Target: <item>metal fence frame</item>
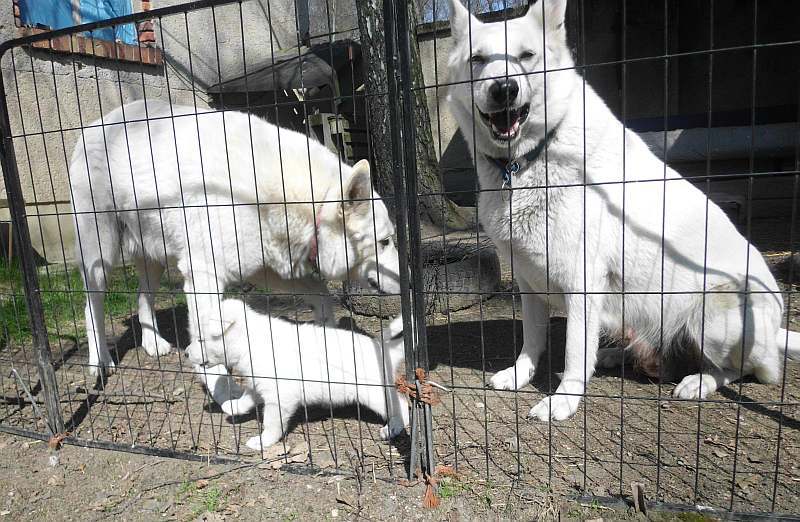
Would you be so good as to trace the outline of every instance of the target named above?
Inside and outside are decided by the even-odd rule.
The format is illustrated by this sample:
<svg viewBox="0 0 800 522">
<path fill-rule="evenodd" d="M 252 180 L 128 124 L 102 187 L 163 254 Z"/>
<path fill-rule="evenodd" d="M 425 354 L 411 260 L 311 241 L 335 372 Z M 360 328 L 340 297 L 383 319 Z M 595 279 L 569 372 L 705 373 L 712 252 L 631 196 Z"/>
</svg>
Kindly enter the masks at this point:
<svg viewBox="0 0 800 522">
<path fill-rule="evenodd" d="M 404 3 L 396 0 L 384 0 L 386 62 L 389 87 L 392 157 L 397 205 L 397 241 L 400 258 L 401 305 L 404 318 L 406 380 L 415 385 L 419 394 L 422 384 L 414 369 L 420 368 L 426 372 L 430 369 L 426 328 L 425 290 L 420 217 L 417 206 L 421 194 L 417 185 L 417 170 L 415 157 L 416 127 L 414 120 L 414 97 L 417 89 L 412 83 L 410 37 L 411 24 Z M 24 292 L 33 334 L 33 342 L 49 434 L 0 425 L 0 430 L 30 437 L 43 438 L 64 433 L 65 429 L 41 297 L 34 250 L 31 243 L 26 217 L 25 200 L 20 182 L 4 82 L 0 78 L 0 138 L 2 142 L 0 157 L 14 225 L 15 240 L 24 276 Z M 0 60 L 10 51 L 18 47 L 103 27 L 160 18 L 166 16 L 237 3 L 241 6 L 242 0 L 201 0 L 192 2 L 6 41 L 0 45 Z M 434 444 L 433 414 L 430 403 L 414 401 L 412 408 L 410 465 L 407 470 L 410 478 L 418 473 L 433 475 L 436 467 Z M 66 436 L 65 441 L 77 445 L 207 461 L 228 462 L 236 460 L 217 455 L 212 457 L 153 447 L 133 447 L 127 444 Z M 796 171 L 772 174 L 776 176 L 795 176 L 795 191 L 792 212 L 792 235 L 794 235 L 798 181 L 800 174 Z M 686 507 L 663 502 L 652 502 L 653 506 L 669 509 Z M 681 53 L 668 54 L 650 59 L 667 62 Z M 754 173 L 740 175 L 752 185 Z M 756 53 L 757 49 L 768 44 L 744 46 Z M 638 59 L 624 59 L 619 63 L 623 67 Z M 721 49 L 696 52 L 712 55 Z M 706 179 L 709 184 L 711 176 L 696 176 L 695 180 Z M 584 459 L 587 451 L 584 432 Z M 785 401 L 782 397 L 780 405 L 782 409 Z M 596 501 L 599 496 L 589 496 Z"/>
</svg>

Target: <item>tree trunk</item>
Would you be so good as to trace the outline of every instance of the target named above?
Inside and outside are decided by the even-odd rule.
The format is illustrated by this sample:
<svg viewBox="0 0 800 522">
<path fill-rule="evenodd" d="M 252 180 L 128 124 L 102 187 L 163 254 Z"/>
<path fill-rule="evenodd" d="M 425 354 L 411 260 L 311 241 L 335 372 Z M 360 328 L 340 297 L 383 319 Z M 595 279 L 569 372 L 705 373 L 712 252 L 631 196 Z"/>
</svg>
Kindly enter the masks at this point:
<svg viewBox="0 0 800 522">
<path fill-rule="evenodd" d="M 382 196 L 387 199 L 390 211 L 394 211 L 394 189 L 391 152 L 391 131 L 387 98 L 388 84 L 385 51 L 383 3 L 378 0 L 356 0 L 356 5 L 364 64 L 367 116 L 372 149 L 371 167 L 376 186 Z M 418 205 L 421 221 L 451 230 L 464 230 L 474 227 L 474 218 L 470 219 L 468 211 L 459 207 L 442 195 L 443 188 L 438 173 L 438 165 L 434 148 L 429 114 L 424 89 L 414 90 L 414 122 L 416 130 L 416 160 L 418 189 L 421 194 L 434 194 L 420 197 Z M 421 88 L 424 83 L 416 34 L 413 30 L 410 35 L 412 81 L 414 88 Z M 408 6 L 410 24 L 416 24 L 415 2 L 399 2 Z"/>
</svg>

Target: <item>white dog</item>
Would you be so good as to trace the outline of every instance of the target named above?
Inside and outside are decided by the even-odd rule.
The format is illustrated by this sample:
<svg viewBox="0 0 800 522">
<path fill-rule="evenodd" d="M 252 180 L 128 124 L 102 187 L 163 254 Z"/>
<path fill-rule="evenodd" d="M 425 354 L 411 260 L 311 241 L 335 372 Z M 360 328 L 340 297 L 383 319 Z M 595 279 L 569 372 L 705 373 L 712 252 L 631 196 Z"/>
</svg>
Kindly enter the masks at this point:
<svg viewBox="0 0 800 522">
<path fill-rule="evenodd" d="M 239 299 L 225 299 L 222 303 L 222 319 L 210 319 L 204 330 L 206 337 L 189 345 L 186 352 L 193 364 L 224 365 L 243 378 L 247 386 L 243 397 L 220 404 L 224 412 L 230 415 L 248 413 L 259 403 L 265 404 L 262 434 L 247 440 L 247 446 L 257 450 L 271 446 L 282 438 L 293 415 L 304 405 L 323 405 L 331 407 L 358 404 L 368 408 L 388 421 L 381 431 L 381 437 L 387 440 L 396 436 L 408 425 L 408 403 L 394 388 L 394 378 L 404 355 L 403 337 L 392 339 L 403 331 L 402 316 L 397 316 L 377 340 L 345 329 L 327 328 L 309 323 L 300 325 L 256 312 Z"/>
<path fill-rule="evenodd" d="M 317 273 L 328 280 L 361 280 L 387 293 L 399 292 L 398 255 L 391 238 L 395 230 L 381 198 L 373 200 L 369 164 L 363 160 L 351 168 L 317 142 L 253 116 L 235 112 L 196 114 L 193 108 L 138 101 L 120 107 L 83 130 L 71 160 L 70 175 L 77 239 L 77 252 L 88 297 L 85 313 L 89 346 L 89 363 L 93 374 L 115 368 L 105 341 L 103 301 L 110 269 L 121 262 L 136 266 L 140 278 L 139 317 L 142 328 L 142 345 L 150 356 L 165 355 L 171 345 L 159 335 L 153 312 L 154 293 L 168 260 L 176 260 L 187 298 L 191 339 L 198 340 L 203 323 L 219 316 L 219 296 L 232 284 L 246 281 L 271 291 L 307 294 L 321 320 L 331 306 L 318 296 L 327 292 Z M 206 384 L 218 400 L 226 397 L 215 394 L 217 379 L 213 376 Z M 222 373 L 214 368 L 209 375 Z"/>
<path fill-rule="evenodd" d="M 776 283 L 759 252 L 742 237 L 718 206 L 654 155 L 636 134 L 626 129 L 576 71 L 567 45 L 564 24 L 566 0 L 539 0 L 525 16 L 504 22 L 482 24 L 456 0 L 451 1 L 451 24 L 454 43 L 450 57 L 450 106 L 475 156 L 480 185 L 479 220 L 503 256 L 511 259 L 522 296 L 524 337 L 523 348 L 514 366 L 495 374 L 490 382 L 496 389 L 517 389 L 529 383 L 545 345 L 551 306 L 567 313 L 565 371 L 555 394 L 533 407 L 530 415 L 541 420 L 564 420 L 575 413 L 594 370 L 601 332 L 624 338 L 624 332 L 636 332 L 636 340 L 667 350 L 686 345 L 704 353 L 704 371 L 684 378 L 673 392 L 679 398 L 702 398 L 742 375 L 753 374 L 762 382 L 778 382 L 782 375 L 785 350 L 792 359 L 800 356 L 800 335 L 780 329 L 784 305 Z"/>
</svg>

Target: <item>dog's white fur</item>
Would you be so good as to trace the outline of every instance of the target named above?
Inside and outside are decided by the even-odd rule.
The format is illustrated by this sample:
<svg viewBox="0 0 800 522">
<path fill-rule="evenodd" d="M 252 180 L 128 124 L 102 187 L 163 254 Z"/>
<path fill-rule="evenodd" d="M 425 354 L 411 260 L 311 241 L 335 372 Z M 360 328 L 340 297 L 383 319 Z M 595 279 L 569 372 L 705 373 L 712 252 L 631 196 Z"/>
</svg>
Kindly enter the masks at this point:
<svg viewBox="0 0 800 522">
<path fill-rule="evenodd" d="M 368 163 L 363 160 L 351 168 L 320 144 L 301 134 L 277 127 L 259 118 L 236 112 L 196 112 L 194 108 L 139 101 L 118 108 L 84 129 L 71 158 L 70 177 L 77 238 L 77 254 L 88 296 L 85 312 L 89 346 L 89 365 L 93 374 L 114 369 L 105 339 L 103 301 L 110 269 L 121 262 L 137 267 L 140 281 L 139 308 L 143 347 L 150 356 L 165 355 L 171 347 L 159 334 L 153 311 L 154 293 L 168 260 L 176 260 L 188 300 L 190 338 L 196 341 L 206 320 L 219 317 L 219 296 L 232 284 L 246 281 L 270 291 L 306 294 L 321 321 L 331 309 L 323 282 L 313 274 L 316 268 L 324 279 L 365 281 L 389 293 L 399 291 L 397 251 L 392 242 L 393 226 L 383 201 L 373 197 Z M 206 384 L 213 393 L 219 380 L 211 377 Z M 310 260 L 315 240 L 319 255 Z M 222 373 L 214 368 L 209 375 Z"/>
<path fill-rule="evenodd" d="M 204 330 L 206 337 L 189 345 L 186 353 L 193 364 L 224 365 L 243 378 L 246 388 L 243 397 L 220 404 L 224 412 L 230 415 L 248 413 L 259 403 L 264 403 L 263 433 L 246 441 L 247 446 L 257 450 L 271 446 L 283 437 L 293 415 L 305 405 L 334 407 L 357 404 L 368 408 L 388 421 L 381 431 L 381 437 L 386 440 L 397 436 L 408 424 L 408 404 L 393 386 L 394 378 L 404 355 L 403 337 L 392 339 L 403 331 L 402 315 L 393 320 L 378 339 L 344 329 L 327 328 L 311 323 L 297 324 L 256 312 L 242 301 L 234 299 L 224 299 L 221 306 L 222 319 L 211 319 Z"/>
<path fill-rule="evenodd" d="M 550 307 L 565 311 L 568 319 L 564 376 L 554 395 L 541 400 L 529 413 L 540 420 L 563 420 L 574 414 L 595 367 L 600 332 L 616 335 L 631 327 L 641 339 L 665 350 L 680 344 L 701 347 L 707 364 L 702 373 L 685 377 L 673 392 L 679 398 L 702 398 L 742 375 L 753 374 L 762 382 L 778 382 L 782 376 L 785 350 L 791 359 L 800 356 L 800 335 L 780 328 L 784 305 L 777 285 L 758 250 L 747 242 L 717 205 L 653 154 L 636 134 L 624 128 L 600 98 L 578 75 L 566 43 L 564 23 L 566 0 L 539 0 L 524 17 L 503 22 L 482 24 L 456 0 L 451 0 L 451 26 L 455 40 L 449 60 L 450 82 L 449 103 L 474 154 L 481 188 L 478 213 L 481 224 L 507 260 L 513 248 L 513 267 L 522 295 L 524 344 L 515 365 L 494 375 L 490 383 L 497 389 L 517 389 L 529 383 L 545 345 Z M 509 106 L 514 109 L 530 103 L 530 115 L 512 139 L 497 139 L 479 113 L 499 111 L 488 92 L 492 82 L 507 75 L 519 81 L 519 93 Z M 515 159 L 530 151 L 557 125 L 557 129 L 544 154 L 513 177 L 513 191 L 502 190 L 499 169 L 487 157 Z"/>
</svg>

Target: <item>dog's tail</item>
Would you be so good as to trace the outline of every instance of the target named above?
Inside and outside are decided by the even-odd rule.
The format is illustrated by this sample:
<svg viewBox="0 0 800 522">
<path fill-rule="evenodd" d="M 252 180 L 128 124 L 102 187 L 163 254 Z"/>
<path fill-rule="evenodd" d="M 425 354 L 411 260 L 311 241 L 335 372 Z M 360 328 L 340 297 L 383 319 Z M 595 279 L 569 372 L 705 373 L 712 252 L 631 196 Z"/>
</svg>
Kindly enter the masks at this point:
<svg viewBox="0 0 800 522">
<path fill-rule="evenodd" d="M 777 338 L 779 348 L 786 347 L 787 359 L 800 362 L 800 333 L 791 331 L 781 328 L 779 331 Z"/>
</svg>

